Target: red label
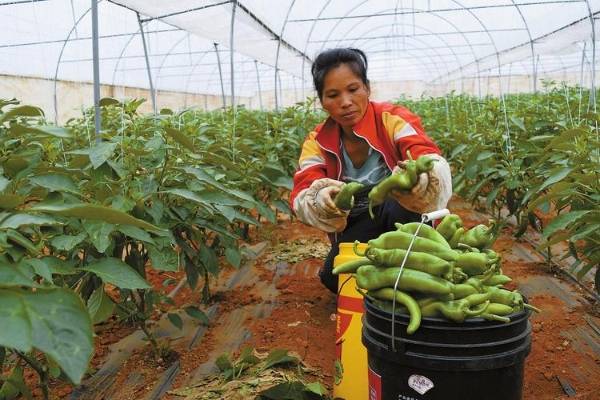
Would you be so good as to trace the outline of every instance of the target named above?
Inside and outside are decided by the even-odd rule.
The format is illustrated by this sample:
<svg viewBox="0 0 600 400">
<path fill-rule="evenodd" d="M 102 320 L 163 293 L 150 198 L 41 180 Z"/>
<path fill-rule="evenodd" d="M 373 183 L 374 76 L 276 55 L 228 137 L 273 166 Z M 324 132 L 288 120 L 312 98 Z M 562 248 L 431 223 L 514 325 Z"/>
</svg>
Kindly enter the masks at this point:
<svg viewBox="0 0 600 400">
<path fill-rule="evenodd" d="M 337 305 L 339 311 L 341 309 L 358 313 L 364 313 L 364 305 L 363 298 L 352 297 L 341 295 L 339 295 Z"/>
<path fill-rule="evenodd" d="M 382 400 L 382 389 L 381 376 L 376 373 L 369 368 L 368 374 L 369 388 L 369 400 Z"/>
</svg>

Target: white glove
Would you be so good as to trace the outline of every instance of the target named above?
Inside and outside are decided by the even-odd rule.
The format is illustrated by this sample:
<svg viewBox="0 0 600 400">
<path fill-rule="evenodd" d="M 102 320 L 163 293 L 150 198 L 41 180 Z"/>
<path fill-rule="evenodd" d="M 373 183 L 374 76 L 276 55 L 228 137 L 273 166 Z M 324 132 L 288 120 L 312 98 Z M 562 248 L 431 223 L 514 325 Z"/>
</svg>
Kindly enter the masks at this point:
<svg viewBox="0 0 600 400">
<path fill-rule="evenodd" d="M 418 213 L 425 213 L 445 208 L 452 194 L 452 181 L 449 164 L 442 156 L 435 154 L 428 154 L 427 156 L 435 159 L 432 170 L 427 173 L 421 173 L 418 177 L 416 185 L 409 191 L 392 190 L 390 194 L 398 203 L 408 210 Z M 404 168 L 405 162 L 401 161 L 398 166 L 394 168 L 393 172 L 397 172 Z"/>
<path fill-rule="evenodd" d="M 299 220 L 306 224 L 313 226 L 326 232 L 340 232 L 345 229 L 349 212 L 341 210 L 336 207 L 333 199 L 339 192 L 344 183 L 339 181 L 328 178 L 314 180 L 309 188 L 302 190 L 297 196 L 293 203 L 294 210 Z"/>
</svg>

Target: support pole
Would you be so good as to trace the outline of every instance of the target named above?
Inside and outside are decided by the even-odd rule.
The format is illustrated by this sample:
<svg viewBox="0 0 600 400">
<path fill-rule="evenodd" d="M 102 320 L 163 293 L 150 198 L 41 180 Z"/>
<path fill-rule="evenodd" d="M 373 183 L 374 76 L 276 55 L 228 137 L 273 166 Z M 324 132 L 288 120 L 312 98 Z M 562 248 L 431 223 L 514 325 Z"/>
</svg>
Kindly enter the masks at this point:
<svg viewBox="0 0 600 400">
<path fill-rule="evenodd" d="M 97 143 L 101 141 L 100 133 L 101 127 L 101 115 L 99 102 L 100 102 L 99 54 L 98 15 L 98 11 L 97 0 L 91 0 L 92 20 L 92 36 L 93 58 L 93 85 L 94 99 L 95 121 L 95 140 Z"/>
<path fill-rule="evenodd" d="M 231 106 L 235 108 L 235 90 L 234 69 L 235 71 L 234 64 L 234 36 L 235 16 L 237 5 L 237 1 L 232 1 L 232 12 L 230 26 L 230 61 L 231 89 L 230 87 L 231 93 Z"/>
<path fill-rule="evenodd" d="M 137 13 L 137 17 L 143 45 L 145 60 L 148 77 L 150 87 L 150 91 L 153 108 L 153 111 L 155 115 L 157 114 L 156 93 L 153 85 L 152 76 L 149 59 L 147 45 L 143 28 L 143 24 L 140 17 L 139 13 Z"/>
<path fill-rule="evenodd" d="M 261 87 L 260 80 L 260 76 L 258 68 L 258 64 L 257 60 L 254 60 L 255 67 L 256 71 L 257 83 L 258 89 L 258 93 L 260 109 L 262 112 L 263 110 L 262 92 Z"/>
<path fill-rule="evenodd" d="M 226 100 L 224 86 L 222 72 L 220 57 L 218 47 L 218 45 L 215 41 L 214 46 L 217 59 L 218 68 L 220 80 L 222 97 L 223 108 L 226 108 Z"/>
</svg>

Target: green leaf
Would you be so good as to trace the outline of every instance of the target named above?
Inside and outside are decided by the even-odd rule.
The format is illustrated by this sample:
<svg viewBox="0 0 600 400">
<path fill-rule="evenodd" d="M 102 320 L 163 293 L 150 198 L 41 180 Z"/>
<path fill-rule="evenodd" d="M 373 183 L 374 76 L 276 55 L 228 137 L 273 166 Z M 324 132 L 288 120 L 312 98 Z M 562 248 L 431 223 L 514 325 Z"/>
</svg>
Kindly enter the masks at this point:
<svg viewBox="0 0 600 400">
<path fill-rule="evenodd" d="M 205 206 L 210 206 L 209 202 L 198 194 L 189 190 L 185 189 L 169 189 L 162 192 L 175 195 Z"/>
<path fill-rule="evenodd" d="M 176 129 L 170 127 L 166 127 L 168 128 L 165 128 L 165 132 L 173 139 L 178 143 L 180 144 L 189 150 L 193 152 L 195 150 L 194 147 L 193 142 L 190 138 L 180 131 Z"/>
<path fill-rule="evenodd" d="M 169 248 L 164 248 L 159 250 L 156 246 L 152 245 L 146 245 L 151 260 L 152 268 L 157 270 L 164 271 L 172 271 L 174 272 L 178 270 L 178 264 L 177 255 L 173 249 Z"/>
<path fill-rule="evenodd" d="M 148 243 L 154 243 L 152 237 L 145 231 L 141 229 L 134 226 L 128 225 L 120 225 L 116 227 L 118 230 L 127 236 L 132 238 L 138 240 Z"/>
<path fill-rule="evenodd" d="M 10 290 L 0 288 L 0 325 L 3 329 L 0 329 L 0 345 L 20 351 L 29 351 L 32 345 L 31 326 L 27 310 L 22 298 Z M 0 267 L 0 276 L 2 273 L 2 267 Z"/>
<path fill-rule="evenodd" d="M 286 382 L 280 383 L 263 391 L 259 393 L 260 399 L 279 400 L 304 400 L 306 399 L 304 395 L 305 391 L 305 387 L 303 383 L 296 381 L 291 382 Z"/>
<path fill-rule="evenodd" d="M 551 176 L 546 179 L 542 185 L 538 188 L 538 192 L 541 191 L 547 187 L 562 180 L 563 179 L 567 176 L 568 176 L 571 171 L 573 171 L 573 168 L 569 167 L 565 167 L 567 168 L 562 168 L 553 172 Z"/>
<path fill-rule="evenodd" d="M 108 257 L 92 263 L 79 269 L 92 272 L 101 278 L 105 282 L 109 283 L 119 288 L 130 289 L 142 289 L 151 288 L 150 284 L 143 279 L 131 266 L 116 258 Z"/>
<path fill-rule="evenodd" d="M 100 107 L 107 106 L 115 105 L 122 106 L 121 102 L 118 100 L 114 98 L 110 97 L 104 97 L 99 100 L 99 105 Z"/>
<path fill-rule="evenodd" d="M 97 250 L 101 253 L 105 253 L 105 252 L 111 244 L 112 242 L 111 234 L 115 228 L 114 225 L 102 222 L 92 221 L 94 222 L 89 222 L 83 225 L 84 229 L 88 235 L 89 239 Z"/>
<path fill-rule="evenodd" d="M 524 119 L 513 116 L 511 116 L 510 119 L 521 131 L 526 132 L 526 129 L 524 123 Z"/>
<path fill-rule="evenodd" d="M 172 324 L 176 327 L 181 330 L 183 327 L 183 321 L 179 315 L 174 313 L 169 313 L 168 312 L 167 317 Z"/>
<path fill-rule="evenodd" d="M 0 208 L 5 209 L 13 209 L 23 204 L 26 198 L 26 197 L 18 195 L 12 194 L 2 194 L 4 195 L 0 195 Z"/>
<path fill-rule="evenodd" d="M 63 192 L 63 191 L 77 194 L 79 193 L 79 189 L 72 179 L 68 176 L 60 174 L 48 174 L 46 175 L 40 175 L 30 178 L 30 181 L 34 184 L 45 188 L 51 191 Z"/>
<path fill-rule="evenodd" d="M 34 268 L 34 269 L 39 268 L 38 264 L 44 264 L 51 274 L 62 275 L 71 275 L 77 273 L 77 271 L 75 268 L 75 261 L 69 261 L 65 260 L 52 256 L 47 256 L 39 258 L 30 259 L 26 262 Z"/>
<path fill-rule="evenodd" d="M 17 229 L 22 226 L 29 226 L 34 225 L 43 226 L 54 225 L 58 225 L 63 224 L 53 218 L 47 216 L 43 216 L 26 214 L 14 214 L 3 220 L 0 225 L 0 229 Z"/>
<path fill-rule="evenodd" d="M 39 289 L 35 292 L 18 292 L 12 289 L 12 293 L 19 293 L 25 304 L 31 325 L 32 339 L 33 346 L 45 353 L 54 360 L 74 383 L 78 384 L 86 371 L 93 351 L 92 328 L 90 317 L 80 297 L 70 290 L 61 288 L 59 289 Z"/>
<path fill-rule="evenodd" d="M 92 329 L 90 318 L 79 296 L 70 290 L 61 288 L 45 289 L 40 288 L 34 292 L 18 289 L 0 289 L 0 324 L 3 328 L 0 332 L 0 345 L 27 352 L 33 347 L 45 353 L 60 366 L 65 373 L 75 384 L 79 384 L 83 375 L 86 371 L 93 350 Z"/>
<path fill-rule="evenodd" d="M 110 142 L 102 142 L 97 144 L 89 150 L 89 156 L 90 160 L 95 170 L 99 167 L 111 157 L 118 144 Z"/>
<path fill-rule="evenodd" d="M 206 314 L 196 307 L 192 306 L 184 307 L 184 311 L 191 317 L 198 320 L 207 325 L 210 323 L 208 316 Z"/>
<path fill-rule="evenodd" d="M 29 210 L 34 211 L 39 211 L 62 216 L 79 218 L 83 219 L 98 220 L 114 224 L 131 225 L 151 231 L 156 232 L 161 231 L 161 229 L 143 220 L 134 217 L 124 212 L 100 205 L 81 203 L 79 204 L 73 204 L 51 205 L 49 204 L 32 206 Z"/>
<path fill-rule="evenodd" d="M 289 355 L 288 350 L 282 349 L 273 349 L 268 355 L 264 362 L 262 369 L 267 369 L 275 365 L 282 364 L 292 363 L 296 364 L 299 362 L 298 358 Z"/>
<path fill-rule="evenodd" d="M 42 109 L 38 107 L 24 105 L 22 106 L 18 106 L 11 109 L 5 113 L 0 115 L 0 125 L 9 120 L 19 116 L 24 117 L 43 117 L 44 113 Z"/>
<path fill-rule="evenodd" d="M 17 287 L 22 286 L 31 287 L 35 287 L 40 286 L 31 278 L 33 277 L 28 274 L 21 268 L 22 264 L 8 264 L 2 262 L 0 265 L 0 288 L 5 287 Z"/>
<path fill-rule="evenodd" d="M 30 393 L 24 392 L 22 388 L 26 388 L 25 383 L 23 377 L 23 367 L 20 365 L 15 365 L 9 377 L 0 388 L 0 399 L 7 400 L 13 400 L 18 398 L 19 394 L 23 393 L 23 394 L 28 400 L 32 398 Z"/>
<path fill-rule="evenodd" d="M 239 268 L 241 264 L 242 257 L 241 253 L 237 248 L 231 247 L 227 247 L 225 250 L 225 255 L 227 260 L 230 264 L 236 268 Z"/>
<path fill-rule="evenodd" d="M 592 211 L 590 210 L 583 210 L 579 211 L 573 211 L 563 214 L 559 215 L 555 218 L 547 225 L 543 231 L 543 237 L 546 239 L 559 230 L 564 229 L 570 224 L 576 221 L 582 217 Z"/>
<path fill-rule="evenodd" d="M 493 157 L 496 153 L 489 151 L 483 151 L 479 153 L 478 153 L 475 160 L 480 161 Z"/>
<path fill-rule="evenodd" d="M 234 198 L 228 195 L 224 192 L 216 191 L 212 189 L 210 190 L 198 191 L 197 194 L 199 196 L 206 202 L 216 205 L 227 206 L 241 206 L 245 203 L 242 200 Z"/>
<path fill-rule="evenodd" d="M 31 259 L 24 261 L 31 266 L 36 274 L 44 279 L 51 284 L 54 284 L 51 271 L 48 265 L 39 259 Z"/>
<path fill-rule="evenodd" d="M 217 276 L 219 272 L 219 267 L 218 260 L 215 253 L 213 249 L 205 245 L 201 245 L 199 252 L 199 256 L 200 260 L 208 272 L 212 273 L 215 276 Z"/>
<path fill-rule="evenodd" d="M 321 396 L 325 396 L 328 394 L 328 390 L 319 382 L 314 382 L 305 385 L 305 390 L 309 391 L 310 392 Z"/>
<path fill-rule="evenodd" d="M 216 365 L 222 373 L 223 372 L 233 369 L 233 366 L 227 354 L 223 354 L 219 356 L 215 362 Z"/>
<path fill-rule="evenodd" d="M 276 222 L 276 216 L 274 211 L 269 207 L 263 203 L 258 201 L 256 207 L 259 213 L 266 218 L 269 222 L 274 223 Z"/>
<path fill-rule="evenodd" d="M 105 321 L 112 316 L 113 313 L 116 306 L 110 297 L 106 294 L 104 290 L 104 286 L 102 285 L 95 290 L 92 294 L 88 300 L 87 308 L 90 315 L 92 319 L 93 324 L 97 324 Z"/>
<path fill-rule="evenodd" d="M 57 138 L 66 139 L 71 138 L 72 136 L 71 132 L 67 129 L 60 127 L 47 125 L 37 126 L 26 126 L 18 125 L 18 128 L 16 125 L 15 127 L 20 135 L 22 135 L 30 133 L 40 135 L 53 137 Z M 10 129 L 14 132 L 16 129 Z"/>
<path fill-rule="evenodd" d="M 291 210 L 288 203 L 282 200 L 276 200 L 273 202 L 273 206 L 278 210 L 284 213 L 285 214 L 291 214 Z"/>
<path fill-rule="evenodd" d="M 63 251 L 70 251 L 78 245 L 88 236 L 84 233 L 80 233 L 74 236 L 72 235 L 63 235 L 57 236 L 51 239 L 50 243 L 56 250 Z"/>
</svg>

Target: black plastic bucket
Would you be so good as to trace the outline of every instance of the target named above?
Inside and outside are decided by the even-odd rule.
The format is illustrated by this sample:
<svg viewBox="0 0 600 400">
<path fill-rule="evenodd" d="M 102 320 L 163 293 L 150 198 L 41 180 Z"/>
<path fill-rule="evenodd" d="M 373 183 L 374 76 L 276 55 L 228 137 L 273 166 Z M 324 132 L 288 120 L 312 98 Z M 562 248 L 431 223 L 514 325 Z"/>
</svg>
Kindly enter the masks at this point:
<svg viewBox="0 0 600 400">
<path fill-rule="evenodd" d="M 510 322 L 506 323 L 474 318 L 459 324 L 438 318 L 423 318 L 420 328 L 412 335 L 405 333 L 410 317 L 400 314 L 395 315 L 395 350 L 393 352 L 391 330 L 392 314 L 377 307 L 365 297 L 365 312 L 363 316 L 362 341 L 368 354 L 370 400 L 439 400 L 521 400 L 523 386 L 524 362 L 531 349 L 531 326 L 528 320 L 531 311 L 527 310 L 509 315 Z"/>
</svg>

